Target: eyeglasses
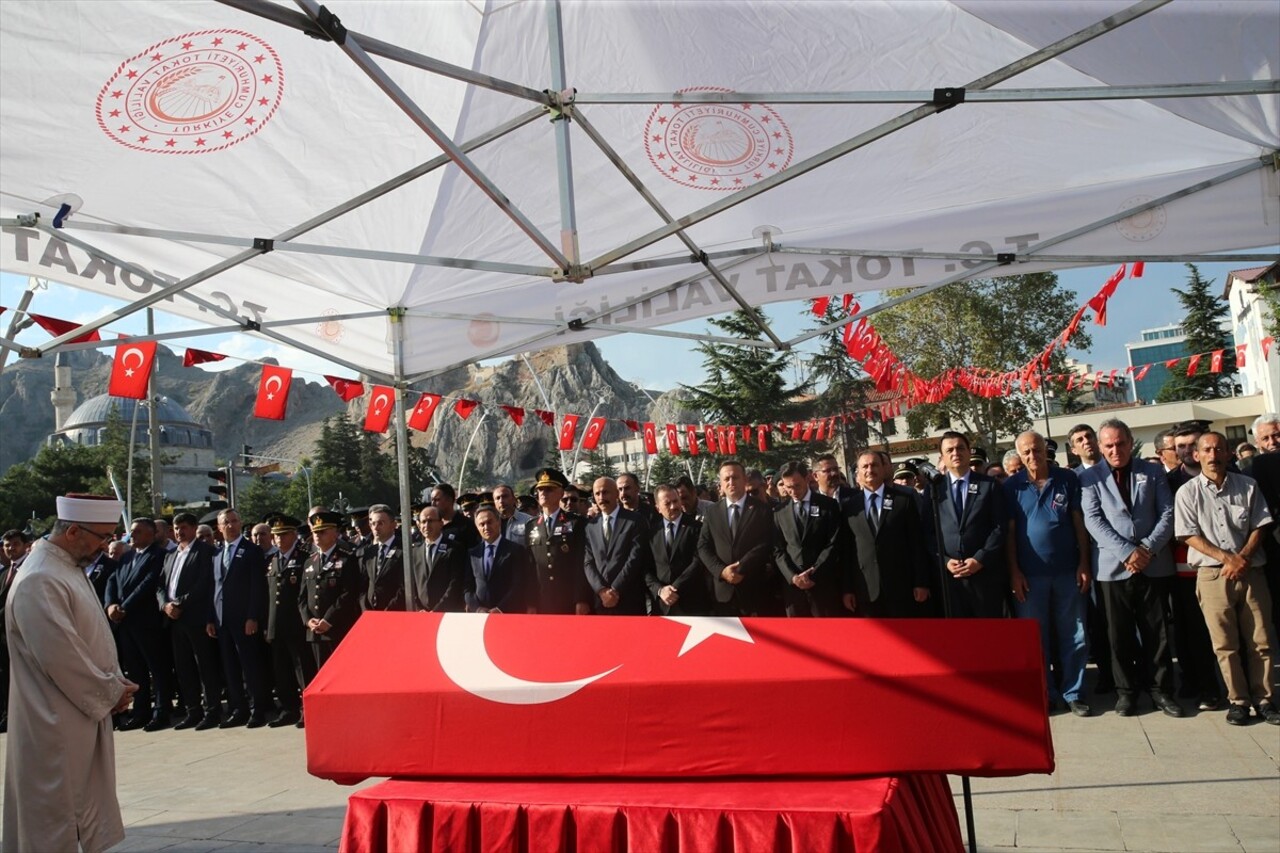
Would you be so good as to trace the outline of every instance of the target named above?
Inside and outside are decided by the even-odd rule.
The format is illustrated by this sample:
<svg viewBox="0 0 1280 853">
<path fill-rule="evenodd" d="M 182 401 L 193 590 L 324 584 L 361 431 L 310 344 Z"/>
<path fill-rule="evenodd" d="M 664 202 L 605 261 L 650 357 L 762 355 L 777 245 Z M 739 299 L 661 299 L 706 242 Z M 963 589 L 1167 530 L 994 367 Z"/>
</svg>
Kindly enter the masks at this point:
<svg viewBox="0 0 1280 853">
<path fill-rule="evenodd" d="M 97 538 L 97 544 L 100 546 L 115 536 L 115 530 L 105 533 L 99 533 L 88 528 L 77 524 L 76 527 L 80 530 L 85 532 L 92 536 Z"/>
</svg>

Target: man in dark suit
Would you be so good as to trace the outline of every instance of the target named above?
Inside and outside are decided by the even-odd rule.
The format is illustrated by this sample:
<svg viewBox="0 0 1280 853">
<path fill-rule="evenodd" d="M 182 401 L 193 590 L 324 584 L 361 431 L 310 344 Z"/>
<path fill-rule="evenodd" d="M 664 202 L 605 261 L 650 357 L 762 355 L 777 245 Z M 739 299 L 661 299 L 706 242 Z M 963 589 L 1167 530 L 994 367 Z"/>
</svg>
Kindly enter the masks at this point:
<svg viewBox="0 0 1280 853">
<path fill-rule="evenodd" d="M 832 454 L 823 454 L 815 459 L 813 472 L 816 483 L 818 493 L 838 501 L 842 509 L 847 509 L 853 500 L 856 490 L 847 485 L 842 471 L 836 457 Z"/>
<path fill-rule="evenodd" d="M 86 570 L 86 575 L 94 589 L 98 599 L 102 600 L 106 590 L 106 585 L 109 579 L 119 568 L 119 561 L 111 557 L 105 549 L 98 552 Z"/>
<path fill-rule="evenodd" d="M 844 523 L 850 535 L 851 557 L 846 561 L 844 607 L 863 616 L 898 618 L 923 616 L 920 606 L 929 599 L 932 565 L 926 549 L 924 526 L 933 522 L 921 518 L 919 497 L 913 487 L 886 482 L 891 465 L 882 451 L 865 450 L 858 456 L 856 474 L 858 488 L 844 510 Z"/>
<path fill-rule="evenodd" d="M 789 495 L 772 513 L 776 527 L 774 561 L 782 577 L 787 615 L 796 617 L 842 616 L 841 598 L 844 582 L 841 565 L 843 520 L 839 502 L 809 488 L 809 469 L 802 461 L 789 461 L 776 474 Z"/>
<path fill-rule="evenodd" d="M 655 507 L 645 502 L 642 498 L 640 480 L 634 473 L 625 472 L 617 476 L 616 481 L 619 494 L 619 502 L 623 508 L 637 514 L 647 529 L 646 532 L 651 531 L 663 521 Z"/>
<path fill-rule="evenodd" d="M 997 482 L 984 474 L 971 470 L 971 449 L 966 435 L 948 430 L 940 440 L 940 469 L 946 471 L 930 485 L 933 510 L 937 512 L 942 541 L 936 544 L 945 560 L 951 616 L 960 617 L 995 618 L 1007 616 L 1010 585 L 1004 553 L 1005 543 L 1003 493 Z"/>
<path fill-rule="evenodd" d="M 403 555 L 403 542 L 396 528 L 394 512 L 385 504 L 375 504 L 369 507 L 368 517 L 372 538 L 359 553 L 362 588 L 359 603 L 362 612 L 370 610 L 405 610 Z"/>
<path fill-rule="evenodd" d="M 260 548 L 243 535 L 241 518 L 236 510 L 227 507 L 218 514 L 218 524 L 224 543 L 220 552 L 215 553 L 213 599 L 207 632 L 217 639 L 222 660 L 230 714 L 220 723 L 220 729 L 242 725 L 255 728 L 267 725 L 267 715 L 273 712 L 266 676 L 266 658 L 261 631 L 267 623 L 267 593 L 265 557 Z"/>
<path fill-rule="evenodd" d="M 644 580 L 648 526 L 638 514 L 622 507 L 617 483 L 613 478 L 601 477 L 593 485 L 593 495 L 599 512 L 587 526 L 584 556 L 584 572 L 587 582 L 595 595 L 592 601 L 592 613 L 604 615 L 642 615 L 646 612 Z"/>
<path fill-rule="evenodd" d="M 130 536 L 134 547 L 129 556 L 107 582 L 103 601 L 108 619 L 117 626 L 116 636 L 122 664 L 128 677 L 139 684 L 132 713 L 121 726 L 122 730 L 141 728 L 151 732 L 169 727 L 171 698 L 169 680 L 170 665 L 163 623 L 156 596 L 165 556 L 164 543 L 158 540 L 154 521 L 149 518 L 136 518 L 131 525 Z"/>
<path fill-rule="evenodd" d="M 418 519 L 423 541 L 414 545 L 411 554 L 413 581 L 409 609 L 430 612 L 461 612 L 464 608 L 464 595 L 466 575 L 470 570 L 466 546 L 454 531 L 446 531 L 438 510 L 429 504 L 419 511 Z"/>
<path fill-rule="evenodd" d="M 359 616 L 360 573 L 356 556 L 352 548 L 338 538 L 343 516 L 336 512 L 323 510 L 311 513 L 310 524 L 314 547 L 304 570 L 302 589 L 298 599 L 298 608 L 317 668 L 323 666 Z"/>
<path fill-rule="evenodd" d="M 710 579 L 698 558 L 697 547 L 702 525 L 694 514 L 685 512 L 681 497 L 676 487 L 664 484 L 655 490 L 655 502 L 661 519 L 649 536 L 650 559 L 645 574 L 645 581 L 651 595 L 651 613 L 664 615 L 707 616 L 711 613 Z"/>
<path fill-rule="evenodd" d="M 706 510 L 699 538 L 698 552 L 700 560 L 713 579 L 713 614 L 733 616 L 776 616 L 784 613 L 777 570 L 772 564 L 774 527 L 771 511 L 766 504 L 746 494 L 746 468 L 737 460 L 727 460 L 719 468 L 719 482 L 722 499 Z"/>
<path fill-rule="evenodd" d="M 481 541 L 469 551 L 470 581 L 465 597 L 468 611 L 482 613 L 524 613 L 531 607 L 534 572 L 532 559 L 527 549 L 502 536 L 501 514 L 492 505 L 484 504 L 477 508 L 474 515 L 476 527 Z"/>
<path fill-rule="evenodd" d="M 531 602 L 538 613 L 567 614 L 590 614 L 593 594 L 584 574 L 585 533 L 587 521 L 584 517 L 561 506 L 569 482 L 561 471 L 545 467 L 535 475 L 534 490 L 540 512 L 526 525 L 525 539 L 534 561 L 537 578 L 536 590 Z"/>
<path fill-rule="evenodd" d="M 314 656 L 306 642 L 306 630 L 299 613 L 298 604 L 306 565 L 312 551 L 298 533 L 303 522 L 286 515 L 276 514 L 270 521 L 275 550 L 268 567 L 267 580 L 268 615 L 266 632 L 280 713 L 268 723 L 269 727 L 302 726 L 300 694 L 317 672 Z"/>
<path fill-rule="evenodd" d="M 3 553 L 7 565 L 0 569 L 0 733 L 6 733 L 9 690 L 9 660 L 6 629 L 4 625 L 6 604 L 9 590 L 21 565 L 29 551 L 30 544 L 29 537 L 24 532 L 14 529 L 3 533 Z"/>
<path fill-rule="evenodd" d="M 191 513 L 179 513 L 172 522 L 178 546 L 166 556 L 157 593 L 160 608 L 168 625 L 177 680 L 187 712 L 185 718 L 177 723 L 173 728 L 206 730 L 217 726 L 221 720 L 221 679 L 215 643 L 206 632 L 207 619 L 212 603 L 215 550 L 195 537 L 199 519 Z"/>
</svg>

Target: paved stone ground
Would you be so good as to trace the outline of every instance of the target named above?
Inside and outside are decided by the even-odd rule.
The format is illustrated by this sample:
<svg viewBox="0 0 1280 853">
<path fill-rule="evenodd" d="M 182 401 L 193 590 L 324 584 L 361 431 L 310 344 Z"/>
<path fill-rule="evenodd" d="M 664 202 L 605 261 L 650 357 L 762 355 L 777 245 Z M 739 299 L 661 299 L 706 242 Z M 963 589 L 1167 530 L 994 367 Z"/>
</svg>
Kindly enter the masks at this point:
<svg viewBox="0 0 1280 853">
<path fill-rule="evenodd" d="M 1222 851 L 1280 853 L 1280 728 L 1258 722 L 1244 728 L 1227 726 L 1221 711 L 1176 720 L 1150 710 L 1144 702 L 1140 716 L 1122 719 L 1111 712 L 1112 701 L 1094 702 L 1101 715 L 1086 719 L 1063 715 L 1051 718 L 1058 767 L 1053 774 L 973 781 L 978 847 L 988 851 Z M 309 776 L 305 769 L 303 731 L 292 729 L 116 733 L 119 795 L 128 834 L 119 851 L 261 851 L 265 853 L 317 853 L 336 849 L 347 796 L 354 790 Z M 951 780 L 963 822 L 959 779 Z"/>
</svg>

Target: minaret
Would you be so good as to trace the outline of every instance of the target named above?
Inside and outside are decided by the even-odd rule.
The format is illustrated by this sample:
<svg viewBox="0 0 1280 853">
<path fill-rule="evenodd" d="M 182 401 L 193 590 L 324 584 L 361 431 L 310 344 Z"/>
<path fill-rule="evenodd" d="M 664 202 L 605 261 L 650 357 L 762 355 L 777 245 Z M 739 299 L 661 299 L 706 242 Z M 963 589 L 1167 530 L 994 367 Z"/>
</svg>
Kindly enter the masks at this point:
<svg viewBox="0 0 1280 853">
<path fill-rule="evenodd" d="M 76 394 L 71 384 L 71 367 L 66 363 L 64 353 L 60 352 L 56 354 L 54 371 L 55 375 L 54 388 L 50 395 L 55 414 L 55 432 L 61 430 L 75 409 L 76 401 Z"/>
</svg>

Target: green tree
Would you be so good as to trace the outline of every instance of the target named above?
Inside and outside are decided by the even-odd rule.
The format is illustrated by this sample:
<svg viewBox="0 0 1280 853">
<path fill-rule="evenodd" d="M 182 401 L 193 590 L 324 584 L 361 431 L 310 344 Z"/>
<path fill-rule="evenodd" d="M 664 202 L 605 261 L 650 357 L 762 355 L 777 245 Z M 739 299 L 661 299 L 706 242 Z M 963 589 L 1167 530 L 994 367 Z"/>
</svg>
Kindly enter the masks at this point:
<svg viewBox="0 0 1280 853">
<path fill-rule="evenodd" d="M 285 498 L 288 491 L 288 483 L 278 479 L 259 476 L 241 476 L 237 478 L 236 508 L 245 524 L 249 526 L 262 520 L 270 513 L 279 512 L 288 512 L 285 506 Z M 299 518 L 305 518 L 305 512 L 301 515 L 294 515 Z"/>
<path fill-rule="evenodd" d="M 808 389 L 807 383 L 792 384 L 787 381 L 786 372 L 790 365 L 791 356 L 759 347 L 727 345 L 719 342 L 706 342 L 696 348 L 703 358 L 706 377 L 701 386 L 682 386 L 690 393 L 689 406 L 703 411 L 708 422 L 729 426 L 750 425 L 791 421 L 809 416 L 813 409 L 812 404 L 800 398 Z M 756 321 L 767 319 L 758 307 L 749 312 L 742 310 L 710 321 L 711 325 L 734 337 L 756 340 L 764 340 Z M 767 452 L 761 453 L 753 442 L 737 442 L 737 457 L 749 467 L 775 467 L 795 453 L 784 441 L 775 441 Z"/>
<path fill-rule="evenodd" d="M 0 530 L 22 529 L 34 518 L 49 523 L 56 517 L 56 497 L 71 492 L 111 494 L 101 448 L 70 444 L 43 445 L 34 459 L 11 466 L 0 479 Z"/>
<path fill-rule="evenodd" d="M 1233 388 L 1233 376 L 1237 372 L 1234 348 L 1227 332 L 1223 331 L 1221 323 L 1227 318 L 1229 310 L 1228 302 L 1212 289 L 1213 281 L 1204 279 L 1195 264 L 1186 264 L 1189 271 L 1186 290 L 1171 288 L 1185 312 L 1182 323 L 1188 353 L 1193 355 L 1210 353 L 1224 349 L 1221 373 L 1210 373 L 1209 355 L 1204 356 L 1194 376 L 1187 376 L 1180 362 L 1155 397 L 1157 403 L 1191 400 L 1212 399 L 1231 396 Z"/>
<path fill-rule="evenodd" d="M 649 456 L 649 467 L 648 488 L 651 490 L 662 484 L 673 484 L 678 478 L 686 473 L 684 467 L 679 460 L 667 452 L 661 452 L 656 455 Z"/>
<path fill-rule="evenodd" d="M 1048 272 L 969 281 L 950 285 L 875 314 L 875 326 L 887 344 L 921 377 L 930 378 L 952 368 L 973 367 L 1002 372 L 1018 370 L 1042 353 L 1046 345 L 1066 327 L 1075 312 L 1076 295 L 1059 285 L 1056 274 Z M 981 398 L 957 386 L 942 403 L 915 406 L 906 415 L 910 436 L 920 438 L 939 425 L 968 433 L 980 445 L 994 449 L 1000 436 L 1012 436 L 1028 428 L 1042 409 L 1039 392 L 1023 394 L 1016 390 L 1005 397 Z M 1085 350 L 1092 344 L 1088 333 L 1080 330 L 1072 341 L 1072 346 Z M 886 292 L 890 298 L 911 293 L 908 289 Z"/>
<path fill-rule="evenodd" d="M 618 472 L 617 467 L 602 450 L 597 450 L 586 451 L 585 457 L 582 461 L 586 461 L 588 468 L 584 475 L 588 483 L 592 483 L 597 479 L 603 477 L 617 478 Z"/>
</svg>

